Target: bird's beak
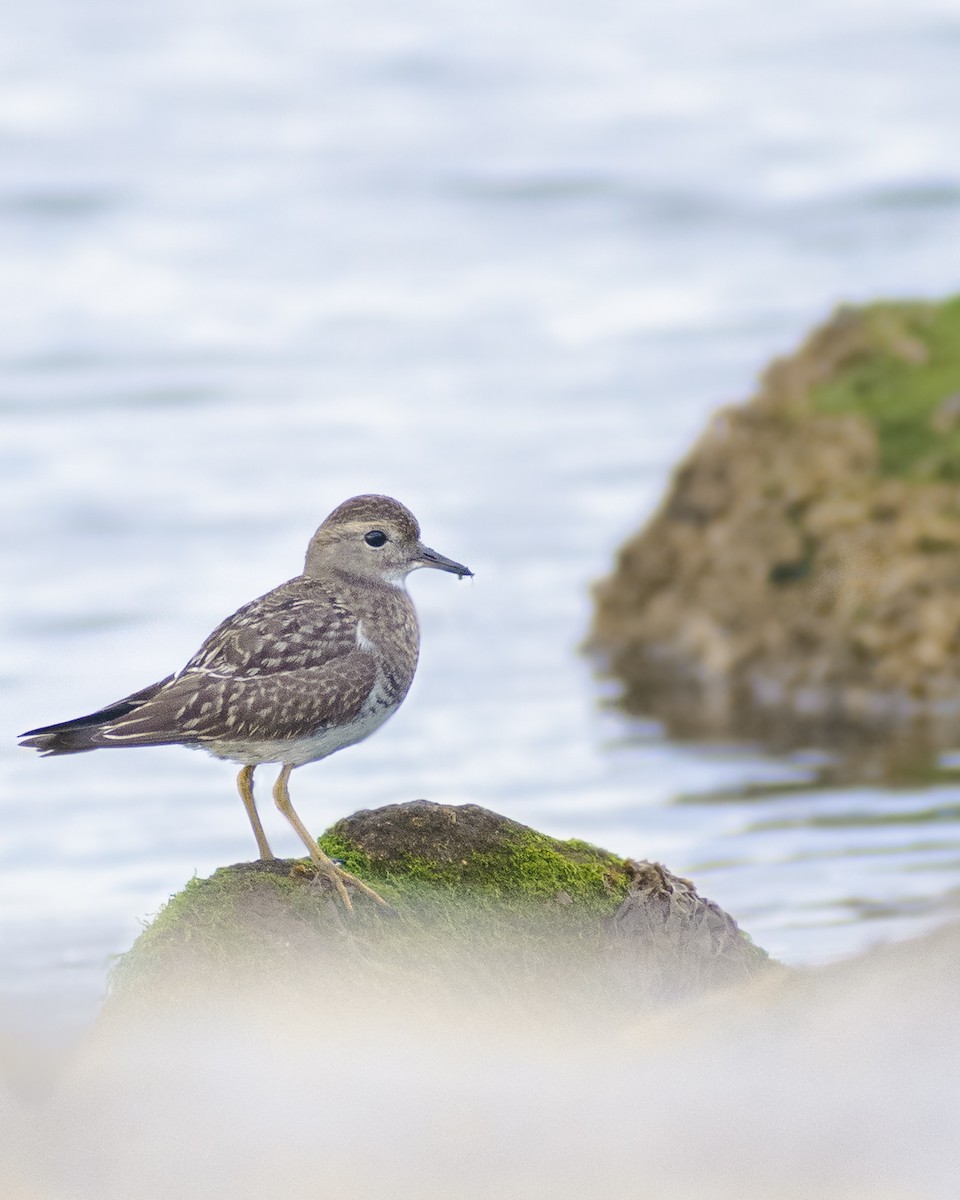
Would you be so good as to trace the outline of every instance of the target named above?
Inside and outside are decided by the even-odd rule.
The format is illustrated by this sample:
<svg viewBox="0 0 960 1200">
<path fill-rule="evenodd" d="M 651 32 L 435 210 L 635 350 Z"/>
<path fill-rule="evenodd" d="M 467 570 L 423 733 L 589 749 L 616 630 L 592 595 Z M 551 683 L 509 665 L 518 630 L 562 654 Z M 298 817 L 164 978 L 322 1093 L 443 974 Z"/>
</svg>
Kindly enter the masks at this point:
<svg viewBox="0 0 960 1200">
<path fill-rule="evenodd" d="M 422 547 L 416 565 L 418 567 L 433 568 L 456 574 L 461 579 L 465 577 L 472 577 L 473 573 L 468 567 L 442 555 L 428 547 Z"/>
</svg>

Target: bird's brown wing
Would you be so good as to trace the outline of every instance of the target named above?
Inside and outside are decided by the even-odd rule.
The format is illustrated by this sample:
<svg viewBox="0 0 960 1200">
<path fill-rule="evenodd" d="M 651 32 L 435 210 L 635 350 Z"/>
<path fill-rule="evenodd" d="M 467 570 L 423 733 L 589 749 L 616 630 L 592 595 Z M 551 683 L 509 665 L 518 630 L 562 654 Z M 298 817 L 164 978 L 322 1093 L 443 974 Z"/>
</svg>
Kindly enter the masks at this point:
<svg viewBox="0 0 960 1200">
<path fill-rule="evenodd" d="M 328 727 L 348 722 L 358 715 L 376 682 L 376 665 L 372 655 L 357 649 L 351 653 L 318 665 L 243 677 L 218 674 L 201 668 L 179 675 L 134 712 L 102 728 L 103 745 L 194 744 L 222 741 L 268 741 L 308 737 Z"/>
<path fill-rule="evenodd" d="M 321 586 L 299 577 L 244 606 L 215 629 L 183 669 L 137 709 L 101 730 L 105 744 L 201 743 L 220 740 L 270 740 L 308 736 L 325 727 L 353 719 L 374 686 L 377 667 L 371 655 L 358 646 L 357 619 Z"/>
<path fill-rule="evenodd" d="M 357 618 L 316 582 L 299 577 L 282 585 L 242 607 L 213 631 L 179 674 L 202 671 L 247 678 L 320 666 L 357 650 Z"/>
<path fill-rule="evenodd" d="M 219 740 L 261 740 L 306 736 L 322 728 L 352 719 L 375 684 L 376 667 L 371 655 L 358 647 L 357 619 L 320 585 L 301 577 L 284 584 L 239 609 L 216 628 L 179 673 L 86 717 L 31 732 L 26 744 L 51 754 L 123 745 L 196 744 Z"/>
</svg>

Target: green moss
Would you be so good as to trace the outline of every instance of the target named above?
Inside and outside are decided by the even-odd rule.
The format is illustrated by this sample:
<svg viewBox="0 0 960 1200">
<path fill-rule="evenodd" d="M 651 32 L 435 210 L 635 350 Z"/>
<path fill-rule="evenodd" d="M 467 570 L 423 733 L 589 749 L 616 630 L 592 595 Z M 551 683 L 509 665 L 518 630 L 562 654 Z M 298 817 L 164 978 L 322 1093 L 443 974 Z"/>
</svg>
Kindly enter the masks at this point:
<svg viewBox="0 0 960 1200">
<path fill-rule="evenodd" d="M 370 872 L 371 866 L 369 857 L 364 851 L 336 833 L 334 827 L 322 835 L 317 839 L 320 847 L 328 856 L 341 864 L 349 872 L 358 876 L 362 877 Z"/>
<path fill-rule="evenodd" d="M 592 911 L 612 911 L 625 894 L 632 874 L 626 860 L 580 840 L 561 841 L 522 827 L 504 837 L 499 846 L 467 851 L 458 859 L 440 859 L 405 853 L 379 860 L 353 844 L 335 826 L 318 840 L 323 849 L 380 890 L 386 883 L 388 898 L 425 886 L 463 895 L 473 901 L 484 896 L 501 901 L 512 899 L 554 900 L 562 893 L 576 904 L 588 906 Z"/>
<path fill-rule="evenodd" d="M 284 947 L 284 935 L 277 931 L 289 921 L 306 925 L 315 920 L 317 900 L 296 876 L 222 867 L 207 879 L 194 878 L 166 903 L 142 932 L 133 951 L 119 958 L 112 974 L 113 985 L 121 984 L 134 965 L 139 969 L 154 961 L 163 961 L 172 948 L 195 951 L 197 960 L 219 967 L 256 960 L 267 961 Z M 251 919 L 251 911 L 260 917 L 271 911 L 283 914 L 283 921 Z"/>
<path fill-rule="evenodd" d="M 902 303 L 879 303 L 856 311 L 849 318 L 859 322 L 858 337 L 830 379 L 812 389 L 811 400 L 816 411 L 835 414 L 858 413 L 873 425 L 878 439 L 882 474 L 929 481 L 954 481 L 960 479 L 960 420 L 937 420 L 943 402 L 960 395 L 960 296 L 940 304 Z"/>
</svg>

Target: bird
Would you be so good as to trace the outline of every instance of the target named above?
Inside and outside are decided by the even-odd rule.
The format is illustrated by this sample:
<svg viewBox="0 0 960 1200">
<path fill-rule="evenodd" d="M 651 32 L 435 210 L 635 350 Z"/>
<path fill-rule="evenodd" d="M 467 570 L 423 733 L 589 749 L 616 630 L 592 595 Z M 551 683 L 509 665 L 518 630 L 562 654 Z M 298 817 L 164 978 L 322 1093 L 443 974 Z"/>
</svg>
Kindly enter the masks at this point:
<svg viewBox="0 0 960 1200">
<path fill-rule="evenodd" d="M 426 567 L 466 577 L 474 575 L 470 569 L 422 544 L 419 522 L 405 505 L 385 495 L 363 494 L 344 501 L 325 518 L 309 542 L 302 573 L 248 603 L 218 625 L 181 670 L 85 716 L 37 728 L 20 735 L 20 744 L 45 756 L 71 754 L 107 748 L 179 745 L 204 749 L 216 757 L 240 764 L 237 784 L 262 860 L 274 859 L 257 810 L 253 788 L 254 771 L 262 764 L 281 764 L 272 795 L 277 806 L 303 842 L 319 874 L 329 879 L 347 911 L 353 908 L 348 886 L 389 909 L 380 895 L 325 854 L 293 808 L 287 783 L 293 770 L 367 738 L 398 710 L 413 680 L 419 653 L 419 626 L 405 580 L 412 571 Z"/>
</svg>

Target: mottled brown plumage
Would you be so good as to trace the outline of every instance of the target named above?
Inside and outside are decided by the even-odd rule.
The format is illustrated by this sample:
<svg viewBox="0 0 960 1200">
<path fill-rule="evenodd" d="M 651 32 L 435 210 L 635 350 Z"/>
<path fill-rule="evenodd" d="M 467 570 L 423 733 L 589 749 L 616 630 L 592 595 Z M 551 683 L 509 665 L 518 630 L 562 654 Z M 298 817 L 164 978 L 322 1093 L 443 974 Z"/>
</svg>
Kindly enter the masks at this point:
<svg viewBox="0 0 960 1200">
<path fill-rule="evenodd" d="M 273 857 L 259 821 L 252 793 L 253 769 L 262 762 L 283 764 L 273 795 L 322 870 L 333 879 L 348 906 L 344 877 L 368 890 L 334 866 L 317 847 L 290 805 L 285 783 L 292 768 L 320 759 L 369 735 L 395 711 L 407 693 L 416 668 L 419 644 L 418 620 L 403 581 L 411 571 L 426 566 L 466 576 L 470 570 L 424 546 L 413 514 L 400 503 L 385 496 L 363 495 L 344 502 L 322 523 L 309 544 L 303 573 L 239 609 L 216 628 L 181 671 L 89 715 L 27 732 L 21 744 L 55 756 L 103 748 L 175 744 L 204 748 L 216 756 L 243 764 L 238 783 L 263 858 Z"/>
</svg>

